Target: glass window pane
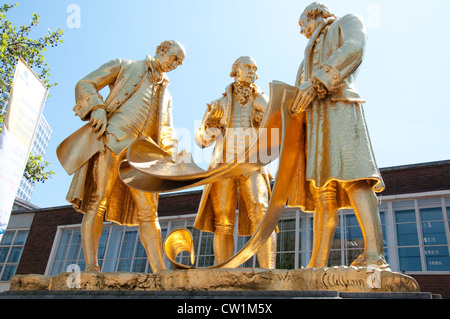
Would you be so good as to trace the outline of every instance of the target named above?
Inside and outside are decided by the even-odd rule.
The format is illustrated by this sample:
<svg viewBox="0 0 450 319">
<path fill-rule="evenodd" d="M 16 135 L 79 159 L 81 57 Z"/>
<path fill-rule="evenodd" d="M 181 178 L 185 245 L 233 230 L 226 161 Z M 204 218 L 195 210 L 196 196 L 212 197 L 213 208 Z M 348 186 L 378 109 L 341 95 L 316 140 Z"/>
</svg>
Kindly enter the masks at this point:
<svg viewBox="0 0 450 319">
<path fill-rule="evenodd" d="M 141 273 L 145 272 L 146 264 L 147 260 L 145 259 L 135 259 L 133 264 L 132 271 L 135 272 L 141 272 Z"/>
<path fill-rule="evenodd" d="M 447 245 L 447 239 L 446 235 L 445 224 L 441 221 L 439 222 L 422 222 L 423 244 L 426 245 Z"/>
<path fill-rule="evenodd" d="M 345 226 L 359 226 L 357 219 L 355 215 L 346 215 L 345 218 L 346 221 Z"/>
<path fill-rule="evenodd" d="M 280 253 L 275 257 L 277 258 L 276 267 L 278 269 L 294 269 L 295 265 L 295 253 Z"/>
<path fill-rule="evenodd" d="M 213 254 L 213 234 L 205 232 L 203 232 L 201 238 L 200 251 L 199 255 L 209 255 Z"/>
<path fill-rule="evenodd" d="M 291 230 L 295 230 L 295 219 L 283 219 L 285 220 L 281 220 L 278 225 L 280 231 Z"/>
<path fill-rule="evenodd" d="M 429 271 L 450 271 L 450 262 L 448 246 L 437 246 L 433 247 L 425 247 L 425 254 L 427 269 Z"/>
<path fill-rule="evenodd" d="M 116 260 L 118 257 L 121 241 L 122 241 L 123 231 L 123 227 L 114 226 L 116 227 L 111 227 L 110 237 L 108 246 L 108 250 L 106 254 L 106 259 Z"/>
<path fill-rule="evenodd" d="M 351 249 L 360 248 L 364 247 L 364 242 L 362 233 L 361 229 L 358 225 L 357 227 L 346 227 L 344 231 L 346 232 L 346 240 L 345 242 L 346 248 Z"/>
<path fill-rule="evenodd" d="M 419 244 L 418 239 L 417 227 L 416 223 L 408 223 L 404 224 L 398 224 L 396 225 L 397 235 L 397 242 L 399 246 L 406 246 L 417 245 Z"/>
<path fill-rule="evenodd" d="M 61 235 L 60 245 L 68 245 L 70 241 L 73 230 L 66 229 L 68 230 L 64 230 L 62 236 Z"/>
<path fill-rule="evenodd" d="M 146 254 L 145 250 L 141 242 L 139 240 L 136 245 L 136 249 L 134 257 L 137 258 L 143 257 L 147 257 Z"/>
<path fill-rule="evenodd" d="M 5 262 L 9 251 L 10 247 L 0 247 L 0 262 Z"/>
<path fill-rule="evenodd" d="M 10 280 L 12 276 L 14 276 L 17 266 L 18 265 L 8 265 L 4 267 L 6 268 L 5 269 L 2 276 L 1 281 L 8 281 Z"/>
<path fill-rule="evenodd" d="M 341 229 L 342 228 L 338 227 L 335 232 L 332 244 L 332 249 L 340 249 L 341 247 L 341 237 L 342 237 L 341 233 Z"/>
<path fill-rule="evenodd" d="M 208 256 L 199 256 L 198 261 L 198 267 L 205 267 L 212 266 L 214 263 L 214 256 L 210 255 Z"/>
<path fill-rule="evenodd" d="M 413 222 L 415 222 L 416 221 L 415 210 L 405 210 L 403 211 L 396 211 L 395 214 L 395 219 L 396 223 Z"/>
<path fill-rule="evenodd" d="M 131 263 L 131 259 L 120 259 L 119 262 L 117 271 L 130 271 Z"/>
<path fill-rule="evenodd" d="M 19 262 L 20 258 L 23 248 L 24 247 L 12 247 L 11 250 L 8 260 L 9 263 L 15 263 Z"/>
<path fill-rule="evenodd" d="M 284 232 L 279 232 L 277 238 L 277 250 L 278 252 L 287 251 L 294 251 L 295 249 L 295 232 L 293 231 L 282 231 Z"/>
<path fill-rule="evenodd" d="M 399 255 L 400 271 L 420 271 L 422 270 L 420 257 L 420 252 L 418 247 L 413 247 L 409 248 L 399 248 L 398 251 Z"/>
<path fill-rule="evenodd" d="M 63 271 L 63 268 L 64 262 L 55 262 L 52 269 L 51 274 L 53 276 L 57 274 L 58 274 Z"/>
<path fill-rule="evenodd" d="M 99 259 L 103 259 L 104 258 L 107 242 L 109 236 L 110 230 L 110 226 L 102 231 L 102 234 L 100 239 L 98 257 Z"/>
<path fill-rule="evenodd" d="M 25 231 L 18 231 L 15 240 L 14 245 L 25 245 L 26 240 L 28 235 L 28 230 L 23 230 Z"/>
<path fill-rule="evenodd" d="M 1 245 L 11 245 L 14 237 L 15 231 L 6 231 L 3 235 L 1 242 Z"/>
<path fill-rule="evenodd" d="M 125 234 L 120 255 L 120 258 L 130 258 L 133 256 L 135 244 L 137 233 L 137 231 L 126 231 Z"/>
<path fill-rule="evenodd" d="M 328 262 L 328 266 L 338 266 L 342 264 L 341 257 L 341 250 L 331 250 L 330 253 Z"/>
<path fill-rule="evenodd" d="M 420 214 L 422 222 L 423 221 L 428 221 L 443 220 L 443 217 L 442 210 L 439 206 L 439 208 L 432 208 L 424 209 L 420 209 Z"/>
</svg>

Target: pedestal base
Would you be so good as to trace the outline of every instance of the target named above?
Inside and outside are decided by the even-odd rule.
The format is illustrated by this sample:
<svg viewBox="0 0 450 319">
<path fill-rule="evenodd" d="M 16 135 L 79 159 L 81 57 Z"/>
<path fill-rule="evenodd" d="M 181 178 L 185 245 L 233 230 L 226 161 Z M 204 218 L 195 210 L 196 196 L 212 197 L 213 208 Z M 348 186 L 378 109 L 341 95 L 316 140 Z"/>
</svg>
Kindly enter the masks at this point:
<svg viewBox="0 0 450 319">
<path fill-rule="evenodd" d="M 275 270 L 240 268 L 234 269 L 204 269 L 182 270 L 165 270 L 155 274 L 123 272 L 111 273 L 79 272 L 64 272 L 54 276 L 32 275 L 16 275 L 11 280 L 10 292 L 23 291 L 163 291 L 282 291 L 336 291 L 342 293 L 384 293 L 388 292 L 401 293 L 418 293 L 420 289 L 416 281 L 411 277 L 398 273 L 370 268 L 340 267 L 315 268 L 292 270 Z"/>
</svg>

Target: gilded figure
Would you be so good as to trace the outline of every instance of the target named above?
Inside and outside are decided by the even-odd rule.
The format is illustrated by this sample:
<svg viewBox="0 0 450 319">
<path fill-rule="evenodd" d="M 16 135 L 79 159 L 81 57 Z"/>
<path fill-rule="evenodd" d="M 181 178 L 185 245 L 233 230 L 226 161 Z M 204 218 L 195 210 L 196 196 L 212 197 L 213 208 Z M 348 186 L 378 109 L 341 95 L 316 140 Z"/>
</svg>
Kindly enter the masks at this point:
<svg viewBox="0 0 450 319">
<path fill-rule="evenodd" d="M 139 225 L 139 234 L 153 271 L 157 272 L 165 268 L 163 256 L 161 231 L 157 214 L 158 194 L 143 192 L 126 186 L 118 177 L 119 164 L 126 159 L 127 148 L 132 142 L 140 138 L 152 140 L 171 155 L 175 162 L 177 157 L 177 142 L 172 117 L 172 100 L 168 90 L 169 80 L 167 73 L 181 65 L 185 57 L 185 50 L 181 44 L 176 41 L 164 41 L 157 48 L 154 57 L 148 56 L 142 60 L 134 61 L 122 59 L 116 59 L 106 63 L 76 83 L 75 92 L 76 104 L 74 108 L 75 114 L 88 123 L 61 143 L 57 151 L 60 161 L 68 173 L 75 174 L 66 197 L 76 210 L 84 214 L 81 227 L 82 245 L 87 271 L 99 271 L 98 256 L 99 244 L 104 219 L 128 226 Z M 107 86 L 111 89 L 105 101 L 98 91 Z"/>
<path fill-rule="evenodd" d="M 235 81 L 227 86 L 222 97 L 208 104 L 203 120 L 195 135 L 195 141 L 202 149 L 215 143 L 209 169 L 213 169 L 224 163 L 236 160 L 249 147 L 249 143 L 256 137 L 269 100 L 254 82 L 257 78 L 257 65 L 253 57 L 243 56 L 234 61 L 230 75 Z M 270 192 L 270 181 L 269 172 L 265 166 L 253 172 L 222 180 L 205 186 L 194 227 L 201 230 L 214 233 L 214 242 L 213 246 L 216 263 L 221 263 L 232 257 L 235 249 L 233 236 L 235 225 L 237 202 L 239 211 L 238 218 L 238 231 L 240 236 L 251 236 L 256 230 L 264 216 L 268 207 Z M 265 244 L 260 247 L 256 253 L 260 267 L 274 270 L 276 261 L 276 234 L 275 230 Z"/>
<path fill-rule="evenodd" d="M 366 29 L 362 18 L 351 13 L 339 18 L 330 11 L 328 7 L 320 3 L 315 2 L 306 7 L 299 20 L 300 32 L 309 40 L 297 76 L 296 85 L 299 89 L 299 93 L 291 109 L 292 116 L 302 123 L 302 134 L 304 149 L 299 150 L 300 163 L 292 184 L 297 186 L 292 189 L 289 198 L 289 206 L 296 206 L 307 212 L 314 212 L 312 256 L 308 267 L 323 267 L 327 266 L 331 246 L 338 221 L 340 209 L 353 208 L 362 231 L 364 242 L 364 252 L 350 265 L 363 267 L 372 266 L 388 269 L 383 250 L 383 240 L 376 193 L 384 190 L 384 184 L 375 160 L 363 111 L 364 101 L 355 88 L 355 80 L 363 58 L 366 42 Z"/>
</svg>

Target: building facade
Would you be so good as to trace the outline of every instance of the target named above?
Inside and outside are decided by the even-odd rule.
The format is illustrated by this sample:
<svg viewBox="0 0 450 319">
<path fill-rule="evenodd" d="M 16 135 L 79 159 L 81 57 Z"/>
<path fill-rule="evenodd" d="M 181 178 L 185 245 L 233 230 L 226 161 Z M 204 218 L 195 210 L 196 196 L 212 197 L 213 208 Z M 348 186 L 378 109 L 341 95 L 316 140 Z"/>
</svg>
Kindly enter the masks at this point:
<svg viewBox="0 0 450 319">
<path fill-rule="evenodd" d="M 450 160 L 380 169 L 387 188 L 379 195 L 385 254 L 393 272 L 405 273 L 415 278 L 423 291 L 441 294 L 443 298 L 450 298 Z M 7 230 L 0 243 L 0 291 L 9 289 L 9 279 L 15 274 L 39 274 L 52 275 L 78 267 L 83 271 L 84 265 L 80 228 L 82 214 L 67 206 L 38 209 L 31 207 L 14 210 Z M 196 214 L 202 191 L 185 192 L 160 195 L 159 216 L 164 238 L 170 231 L 179 228 L 187 228 L 193 233 L 197 268 L 214 264 L 213 246 L 213 234 L 199 231 L 192 227 Z M 139 240 L 138 229 L 105 222 L 100 243 L 100 265 L 103 272 L 127 271 L 138 272 L 151 272 L 145 252 Z M 307 265 L 311 254 L 313 214 L 305 213 L 300 210 L 287 207 L 280 222 L 277 243 L 277 269 L 298 269 Z M 329 265 L 349 265 L 363 250 L 363 240 L 360 228 L 352 210 L 341 210 L 338 227 L 334 238 Z M 235 236 L 236 248 L 240 249 L 249 238 Z M 255 257 L 245 263 L 242 267 L 259 267 Z M 180 262 L 187 263 L 190 256 L 181 254 L 178 258 Z"/>
</svg>

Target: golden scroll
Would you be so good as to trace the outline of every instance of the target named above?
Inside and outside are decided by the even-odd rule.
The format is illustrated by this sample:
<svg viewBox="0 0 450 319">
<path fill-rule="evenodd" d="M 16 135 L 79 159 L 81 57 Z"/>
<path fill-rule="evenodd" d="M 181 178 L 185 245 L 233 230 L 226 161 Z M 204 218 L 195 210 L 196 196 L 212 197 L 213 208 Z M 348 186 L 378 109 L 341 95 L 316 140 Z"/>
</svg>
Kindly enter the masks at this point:
<svg viewBox="0 0 450 319">
<path fill-rule="evenodd" d="M 182 163 L 174 163 L 168 158 L 166 153 L 152 141 L 147 139 L 139 139 L 131 145 L 128 151 L 128 160 L 122 163 L 119 172 L 121 180 L 129 186 L 143 191 L 160 193 L 169 192 L 200 186 L 235 176 L 246 174 L 268 164 L 264 155 L 279 152 L 279 167 L 275 181 L 267 213 L 252 237 L 242 249 L 225 262 L 205 268 L 234 268 L 245 262 L 255 254 L 259 247 L 265 243 L 276 227 L 281 217 L 288 198 L 290 186 L 290 180 L 298 166 L 297 152 L 302 146 L 301 132 L 302 122 L 292 118 L 289 112 L 299 89 L 282 82 L 274 81 L 270 83 L 270 98 L 268 108 L 258 132 L 258 138 L 251 143 L 249 149 L 232 163 L 225 163 L 212 170 L 203 170 L 194 163 L 189 154 L 181 153 Z M 193 260 L 192 242 L 185 230 L 175 230 L 167 236 L 164 244 L 167 257 L 172 264 L 181 269 L 195 268 L 175 261 L 176 256 L 182 251 L 189 251 Z M 277 134 L 278 138 L 274 140 L 273 135 Z"/>
</svg>

